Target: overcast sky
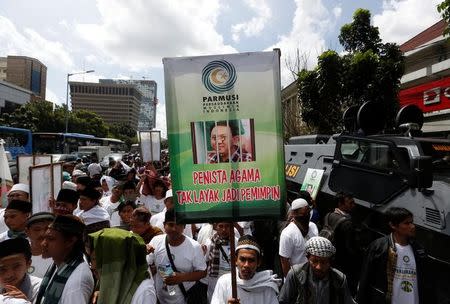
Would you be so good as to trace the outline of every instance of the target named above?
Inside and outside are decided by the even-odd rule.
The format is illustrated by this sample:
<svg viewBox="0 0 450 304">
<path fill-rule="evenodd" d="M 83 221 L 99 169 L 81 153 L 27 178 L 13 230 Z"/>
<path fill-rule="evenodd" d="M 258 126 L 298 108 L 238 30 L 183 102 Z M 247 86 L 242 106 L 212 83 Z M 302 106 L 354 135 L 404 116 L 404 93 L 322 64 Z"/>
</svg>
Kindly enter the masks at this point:
<svg viewBox="0 0 450 304">
<path fill-rule="evenodd" d="M 331 49 L 341 51 L 337 36 L 342 25 L 351 22 L 353 12 L 359 7 L 371 10 L 374 25 L 379 27 L 382 39 L 386 42 L 403 43 L 439 20 L 436 6 L 441 0 L 235 0 L 79 0 L 75 1 L 61 0 L 0 0 L 0 56 L 13 55 L 24 55 L 37 58 L 47 66 L 47 99 L 59 104 L 65 102 L 67 73 L 93 69 L 95 73 L 71 77 L 71 80 L 96 81 L 100 78 L 113 78 L 152 79 L 157 82 L 159 103 L 157 113 L 157 127 L 165 133 L 165 102 L 162 57 L 187 56 L 270 50 L 277 46 L 282 51 L 282 85 L 287 85 L 293 80 L 284 65 L 286 58 L 293 58 L 297 50 L 308 59 L 308 67 L 314 67 L 318 55 L 324 50 Z"/>
</svg>

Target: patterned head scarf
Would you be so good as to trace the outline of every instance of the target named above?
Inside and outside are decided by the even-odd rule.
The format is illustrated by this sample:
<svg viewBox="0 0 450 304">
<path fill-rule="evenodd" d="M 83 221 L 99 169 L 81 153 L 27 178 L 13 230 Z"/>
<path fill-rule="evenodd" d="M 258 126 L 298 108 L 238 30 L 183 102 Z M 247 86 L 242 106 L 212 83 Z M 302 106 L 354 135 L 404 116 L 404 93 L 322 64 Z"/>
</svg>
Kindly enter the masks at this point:
<svg viewBox="0 0 450 304">
<path fill-rule="evenodd" d="M 333 256 L 335 254 L 336 250 L 331 241 L 326 238 L 318 236 L 317 237 L 313 237 L 308 240 L 306 244 L 306 252 L 310 254 L 315 256 L 328 258 Z"/>
</svg>

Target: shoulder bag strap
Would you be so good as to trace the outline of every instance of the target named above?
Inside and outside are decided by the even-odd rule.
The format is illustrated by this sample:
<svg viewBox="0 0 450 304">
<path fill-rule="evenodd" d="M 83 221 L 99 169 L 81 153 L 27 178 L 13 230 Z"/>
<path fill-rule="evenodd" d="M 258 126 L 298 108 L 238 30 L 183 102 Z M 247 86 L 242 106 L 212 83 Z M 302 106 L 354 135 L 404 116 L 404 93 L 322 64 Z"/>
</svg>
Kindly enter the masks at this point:
<svg viewBox="0 0 450 304">
<path fill-rule="evenodd" d="M 168 242 L 168 239 L 166 234 L 165 241 L 165 245 L 167 254 L 172 268 L 174 272 L 178 272 L 178 271 L 173 261 L 172 255 L 170 249 Z M 183 283 L 179 283 L 178 285 L 184 297 L 187 298 L 187 293 L 185 288 L 184 287 Z"/>
<path fill-rule="evenodd" d="M 223 256 L 228 264 L 230 264 L 229 258 L 228 257 L 226 253 L 221 245 L 218 245 L 219 248 Z"/>
</svg>

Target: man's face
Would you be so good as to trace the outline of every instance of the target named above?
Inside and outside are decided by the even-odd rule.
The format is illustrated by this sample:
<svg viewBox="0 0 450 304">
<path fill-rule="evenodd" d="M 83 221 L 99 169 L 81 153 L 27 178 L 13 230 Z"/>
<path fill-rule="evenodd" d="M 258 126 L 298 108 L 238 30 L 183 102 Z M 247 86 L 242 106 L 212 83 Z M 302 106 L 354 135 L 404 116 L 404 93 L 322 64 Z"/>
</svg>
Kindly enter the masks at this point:
<svg viewBox="0 0 450 304">
<path fill-rule="evenodd" d="M 149 224 L 147 223 L 145 223 L 139 220 L 137 216 L 133 215 L 131 215 L 130 222 L 130 229 L 135 233 L 139 235 L 141 235 L 149 228 Z"/>
<path fill-rule="evenodd" d="M 125 189 L 123 192 L 124 197 L 126 201 L 131 200 L 133 200 L 133 202 L 136 198 L 136 193 L 135 189 Z"/>
<path fill-rule="evenodd" d="M 403 237 L 409 238 L 413 238 L 415 235 L 415 226 L 413 222 L 413 217 L 408 217 L 397 225 L 390 225 L 394 232 L 398 234 Z"/>
<path fill-rule="evenodd" d="M 117 198 L 120 198 L 121 195 L 122 197 L 123 191 L 118 187 L 114 187 L 111 191 L 113 196 Z"/>
<path fill-rule="evenodd" d="M 10 209 L 6 209 L 4 215 L 5 224 L 6 224 L 10 230 L 17 231 L 24 231 L 24 230 L 26 226 L 27 218 L 29 217 L 29 213 L 25 213 L 18 210 Z"/>
<path fill-rule="evenodd" d="M 320 257 L 312 255 L 310 255 L 308 259 L 314 276 L 319 279 L 323 279 L 328 274 L 330 267 L 330 258 Z"/>
<path fill-rule="evenodd" d="M 238 252 L 236 263 L 239 273 L 239 277 L 244 280 L 248 280 L 252 278 L 256 272 L 256 270 L 260 263 L 257 252 L 255 250 L 247 249 L 240 249 Z"/>
<path fill-rule="evenodd" d="M 30 240 L 32 244 L 36 244 L 40 245 L 44 239 L 45 233 L 49 224 L 52 222 L 50 221 L 43 221 L 41 222 L 33 223 L 30 227 L 26 228 L 26 233 Z"/>
<path fill-rule="evenodd" d="M 80 209 L 84 211 L 90 210 L 92 208 L 96 205 L 96 200 L 93 199 L 82 195 L 80 195 L 79 201 Z"/>
<path fill-rule="evenodd" d="M 54 214 L 57 215 L 64 215 L 73 214 L 73 212 L 76 208 L 77 207 L 76 204 L 72 204 L 67 202 L 59 201 L 57 201 L 54 206 L 53 211 Z"/>
<path fill-rule="evenodd" d="M 354 199 L 349 197 L 345 197 L 344 200 L 343 204 L 341 204 L 341 208 L 340 209 L 345 212 L 350 213 L 353 209 L 355 207 L 355 203 Z"/>
<path fill-rule="evenodd" d="M 169 197 L 165 199 L 164 202 L 167 210 L 173 209 L 174 207 L 173 201 L 172 197 Z"/>
<path fill-rule="evenodd" d="M 211 145 L 214 151 L 218 151 L 221 156 L 228 155 L 233 152 L 233 141 L 234 139 L 231 132 L 230 128 L 227 126 L 216 126 L 212 129 L 211 134 L 210 142 L 211 140 Z"/>
<path fill-rule="evenodd" d="M 23 280 L 28 268 L 31 266 L 31 260 L 27 261 L 24 254 L 14 254 L 0 259 L 0 285 L 4 286 L 7 285 L 11 285 L 19 288 Z"/>
<path fill-rule="evenodd" d="M 221 222 L 216 224 L 216 230 L 218 234 L 221 239 L 225 239 L 225 240 L 229 239 L 230 231 L 230 225 L 232 224 L 224 222 Z"/>
<path fill-rule="evenodd" d="M 176 222 L 165 222 L 164 225 L 164 229 L 166 233 L 170 240 L 176 241 L 182 237 L 184 231 L 185 225 L 181 224 L 176 224 Z"/>
<path fill-rule="evenodd" d="M 130 224 L 131 219 L 133 211 L 134 211 L 133 207 L 126 205 L 119 213 L 119 215 L 123 223 Z"/>
<path fill-rule="evenodd" d="M 62 233 L 50 228 L 48 228 L 44 234 L 44 238 L 41 244 L 42 248 L 42 258 L 52 258 L 56 260 L 63 260 L 67 253 L 71 251 L 76 240 L 75 236 L 67 241 L 63 236 Z"/>
<path fill-rule="evenodd" d="M 16 191 L 12 191 L 8 193 L 7 198 L 9 204 L 12 200 L 16 200 L 29 201 L 29 196 L 26 192 L 17 190 Z"/>
</svg>

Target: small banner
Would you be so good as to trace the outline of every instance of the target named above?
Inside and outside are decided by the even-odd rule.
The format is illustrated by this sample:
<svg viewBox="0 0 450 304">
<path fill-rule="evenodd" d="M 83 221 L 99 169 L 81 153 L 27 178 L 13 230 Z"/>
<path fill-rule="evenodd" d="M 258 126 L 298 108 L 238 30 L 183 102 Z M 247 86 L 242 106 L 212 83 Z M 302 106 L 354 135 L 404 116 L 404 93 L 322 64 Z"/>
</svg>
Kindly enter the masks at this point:
<svg viewBox="0 0 450 304">
<path fill-rule="evenodd" d="M 301 187 L 301 191 L 307 191 L 315 201 L 316 198 L 320 188 L 321 182 L 323 175 L 324 171 L 325 170 L 308 168 L 303 182 Z"/>
<path fill-rule="evenodd" d="M 284 211 L 285 189 L 283 140 L 280 89 L 279 53 L 274 51 L 211 56 L 172 58 L 163 59 L 165 79 L 167 122 L 171 172 L 177 221 L 183 223 L 230 220 L 253 220 L 259 218 L 279 218 Z"/>
</svg>

